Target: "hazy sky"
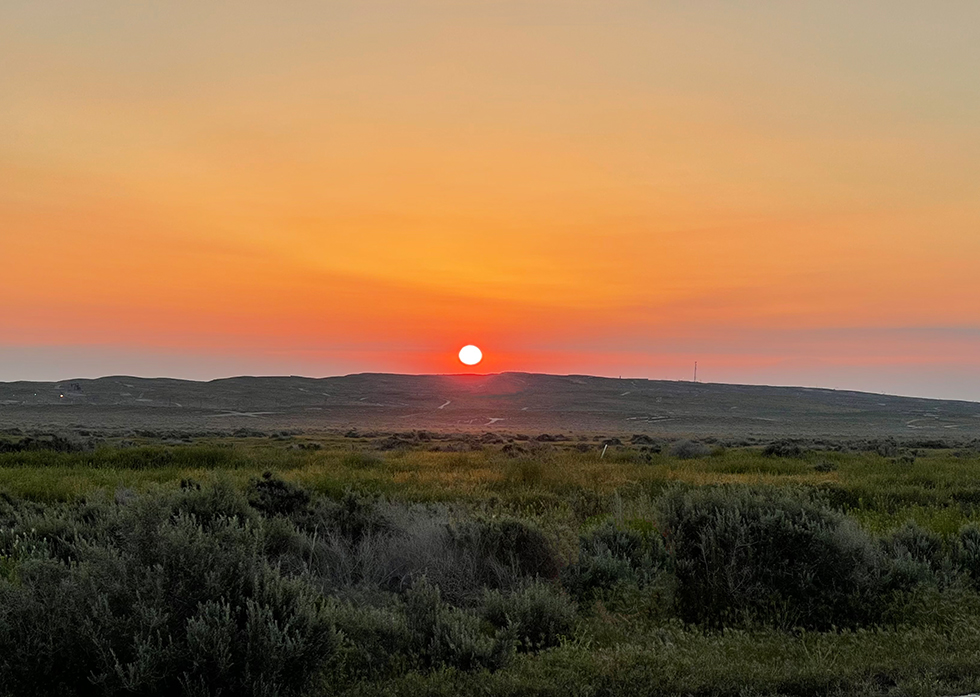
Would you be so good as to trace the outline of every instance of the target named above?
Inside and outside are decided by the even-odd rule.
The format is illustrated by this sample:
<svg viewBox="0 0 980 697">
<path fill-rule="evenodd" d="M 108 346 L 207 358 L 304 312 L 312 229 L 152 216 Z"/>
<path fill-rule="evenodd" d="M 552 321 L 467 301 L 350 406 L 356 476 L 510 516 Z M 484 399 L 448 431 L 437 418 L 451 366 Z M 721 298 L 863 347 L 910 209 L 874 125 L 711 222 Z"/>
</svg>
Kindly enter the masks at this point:
<svg viewBox="0 0 980 697">
<path fill-rule="evenodd" d="M 695 359 L 705 381 L 799 384 L 980 400 L 980 6 L 979 2 L 672 2 L 607 0 L 224 2 L 56 2 L 5 0 L 0 5 L 0 380 L 51 379 L 121 373 L 206 378 L 246 373 L 326 375 L 365 371 L 458 372 L 457 348 L 471 342 L 484 349 L 483 371 L 517 370 L 690 379 Z"/>
</svg>

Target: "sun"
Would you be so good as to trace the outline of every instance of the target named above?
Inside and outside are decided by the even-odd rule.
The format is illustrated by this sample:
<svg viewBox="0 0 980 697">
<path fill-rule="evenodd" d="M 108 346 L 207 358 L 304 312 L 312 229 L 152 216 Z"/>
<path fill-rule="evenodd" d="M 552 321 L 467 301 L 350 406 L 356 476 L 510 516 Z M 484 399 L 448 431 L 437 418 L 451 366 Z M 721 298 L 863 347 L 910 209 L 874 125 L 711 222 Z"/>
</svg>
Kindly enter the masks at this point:
<svg viewBox="0 0 980 697">
<path fill-rule="evenodd" d="M 476 345 L 467 345 L 459 350 L 459 359 L 464 365 L 472 366 L 480 363 L 483 357 L 482 351 Z"/>
</svg>

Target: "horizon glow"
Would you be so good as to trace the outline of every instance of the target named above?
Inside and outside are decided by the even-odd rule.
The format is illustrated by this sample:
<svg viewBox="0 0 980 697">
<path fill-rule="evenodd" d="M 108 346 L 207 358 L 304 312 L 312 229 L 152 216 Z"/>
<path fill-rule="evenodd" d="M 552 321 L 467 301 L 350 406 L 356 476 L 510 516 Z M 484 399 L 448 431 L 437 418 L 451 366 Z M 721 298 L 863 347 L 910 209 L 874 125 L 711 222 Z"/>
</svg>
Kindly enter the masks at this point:
<svg viewBox="0 0 980 697">
<path fill-rule="evenodd" d="M 0 13 L 0 381 L 122 374 L 206 379 L 237 374 L 453 373 L 458 347 L 469 336 L 489 349 L 479 370 L 691 379 L 695 360 L 703 381 L 826 387 L 980 401 L 980 83 L 980 5 L 846 2 L 668 4 L 635 0 L 462 3 L 431 0 L 153 7 L 110 3 L 12 1 Z"/>
</svg>

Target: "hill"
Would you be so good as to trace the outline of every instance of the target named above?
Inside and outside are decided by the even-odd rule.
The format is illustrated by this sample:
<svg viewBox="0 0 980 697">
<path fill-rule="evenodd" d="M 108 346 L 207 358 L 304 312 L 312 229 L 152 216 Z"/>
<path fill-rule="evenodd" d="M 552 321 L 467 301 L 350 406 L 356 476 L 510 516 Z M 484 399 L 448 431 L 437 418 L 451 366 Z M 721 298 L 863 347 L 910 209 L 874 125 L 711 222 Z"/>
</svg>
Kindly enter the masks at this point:
<svg viewBox="0 0 980 697">
<path fill-rule="evenodd" d="M 238 377 L 204 382 L 158 378 L 149 379 L 120 376 L 52 382 L 0 382 L 0 427 L 28 429 L 178 429 L 231 431 L 243 428 L 267 431 L 279 429 L 327 430 L 352 428 L 401 431 L 416 429 L 539 433 L 547 432 L 635 433 L 732 437 L 903 437 L 960 441 L 980 437 L 980 403 L 913 398 L 835 390 L 514 373 L 483 375 L 426 375 L 362 374 L 317 379 L 300 377 Z"/>
</svg>

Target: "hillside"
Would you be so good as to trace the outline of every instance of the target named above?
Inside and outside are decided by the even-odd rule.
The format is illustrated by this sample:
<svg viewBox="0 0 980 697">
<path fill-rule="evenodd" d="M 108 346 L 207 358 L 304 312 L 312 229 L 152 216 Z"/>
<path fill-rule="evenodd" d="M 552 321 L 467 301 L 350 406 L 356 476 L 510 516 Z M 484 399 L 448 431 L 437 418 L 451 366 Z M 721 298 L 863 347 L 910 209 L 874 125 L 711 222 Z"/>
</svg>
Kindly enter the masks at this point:
<svg viewBox="0 0 980 697">
<path fill-rule="evenodd" d="M 244 427 L 257 430 L 296 429 L 322 430 L 355 428 L 403 431 L 417 429 L 523 432 L 588 432 L 713 435 L 738 437 L 757 436 L 905 437 L 965 440 L 980 437 L 980 403 L 923 399 L 821 389 L 773 387 L 515 373 L 485 375 L 428 375 L 363 374 L 318 379 L 298 377 L 240 377 L 203 382 L 156 378 L 111 377 L 54 382 L 0 382 L 0 428 L 101 429 L 157 428 L 230 431 Z"/>
</svg>

